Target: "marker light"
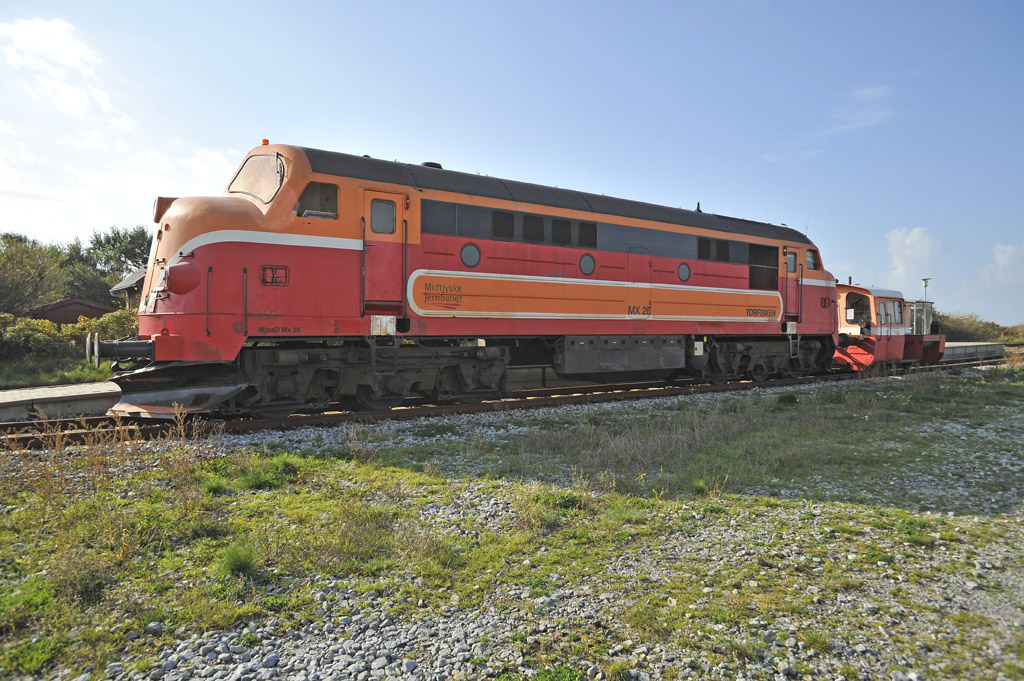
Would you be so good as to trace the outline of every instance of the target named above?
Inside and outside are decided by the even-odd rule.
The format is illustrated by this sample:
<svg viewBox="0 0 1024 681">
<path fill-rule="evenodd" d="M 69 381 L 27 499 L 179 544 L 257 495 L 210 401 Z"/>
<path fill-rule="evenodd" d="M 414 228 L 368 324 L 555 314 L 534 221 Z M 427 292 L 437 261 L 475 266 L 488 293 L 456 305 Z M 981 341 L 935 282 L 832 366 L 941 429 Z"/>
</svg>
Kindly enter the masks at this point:
<svg viewBox="0 0 1024 681">
<path fill-rule="evenodd" d="M 269 145 L 269 140 L 267 139 L 263 139 L 262 141 L 262 145 L 265 146 Z"/>
</svg>

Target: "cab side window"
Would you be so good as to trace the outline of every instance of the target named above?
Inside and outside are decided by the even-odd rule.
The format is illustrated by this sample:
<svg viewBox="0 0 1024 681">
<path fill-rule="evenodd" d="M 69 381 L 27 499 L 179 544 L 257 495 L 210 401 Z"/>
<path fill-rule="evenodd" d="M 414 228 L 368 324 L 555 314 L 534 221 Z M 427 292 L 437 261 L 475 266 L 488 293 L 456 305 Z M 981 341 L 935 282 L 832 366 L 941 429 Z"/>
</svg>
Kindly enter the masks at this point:
<svg viewBox="0 0 1024 681">
<path fill-rule="evenodd" d="M 820 266 L 817 252 L 814 250 L 807 250 L 807 266 L 808 270 L 816 270 L 820 269 Z"/>
<path fill-rule="evenodd" d="M 311 182 L 307 185 L 299 199 L 294 212 L 298 217 L 324 219 L 336 219 L 338 215 L 338 189 L 335 185 L 315 182 Z"/>
</svg>

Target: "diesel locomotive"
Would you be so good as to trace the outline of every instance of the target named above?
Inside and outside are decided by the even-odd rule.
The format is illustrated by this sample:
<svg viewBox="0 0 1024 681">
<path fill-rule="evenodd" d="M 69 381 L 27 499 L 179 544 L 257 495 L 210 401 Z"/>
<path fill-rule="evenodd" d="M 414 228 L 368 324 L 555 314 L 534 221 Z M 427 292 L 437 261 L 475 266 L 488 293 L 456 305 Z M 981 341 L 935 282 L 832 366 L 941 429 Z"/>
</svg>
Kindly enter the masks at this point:
<svg viewBox="0 0 1024 681">
<path fill-rule="evenodd" d="M 352 401 L 371 409 L 388 408 L 415 394 L 443 401 L 474 401 L 503 394 L 510 366 L 544 364 L 566 377 L 592 380 L 657 379 L 689 374 L 714 382 L 827 372 L 832 365 L 838 338 L 837 288 L 815 245 L 805 235 L 784 226 L 449 170 L 435 163 L 410 164 L 265 142 L 248 153 L 220 197 L 157 199 L 154 211 L 156 226 L 142 290 L 138 337 L 97 343 L 97 356 L 114 360 L 122 398 L 114 413 L 166 415 L 176 410 L 220 414 L 282 415 Z"/>
</svg>

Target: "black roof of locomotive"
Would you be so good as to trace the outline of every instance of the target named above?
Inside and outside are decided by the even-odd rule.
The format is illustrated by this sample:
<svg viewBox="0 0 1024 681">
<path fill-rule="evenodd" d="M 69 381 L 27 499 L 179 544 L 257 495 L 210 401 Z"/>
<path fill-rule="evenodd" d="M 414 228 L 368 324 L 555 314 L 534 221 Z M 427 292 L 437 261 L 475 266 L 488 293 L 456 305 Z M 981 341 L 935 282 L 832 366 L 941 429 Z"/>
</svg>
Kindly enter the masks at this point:
<svg viewBox="0 0 1024 681">
<path fill-rule="evenodd" d="M 303 148 L 313 172 L 472 195 L 661 222 L 745 235 L 811 244 L 805 235 L 788 227 L 594 194 L 443 169 L 307 148 Z"/>
</svg>

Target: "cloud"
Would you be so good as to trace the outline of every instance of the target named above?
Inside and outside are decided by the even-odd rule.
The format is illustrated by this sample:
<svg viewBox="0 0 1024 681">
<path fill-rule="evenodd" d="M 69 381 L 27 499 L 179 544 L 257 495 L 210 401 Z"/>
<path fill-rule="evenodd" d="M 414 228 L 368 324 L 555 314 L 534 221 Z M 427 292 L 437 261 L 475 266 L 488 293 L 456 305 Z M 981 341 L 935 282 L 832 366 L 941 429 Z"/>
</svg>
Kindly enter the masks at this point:
<svg viewBox="0 0 1024 681">
<path fill-rule="evenodd" d="M 888 86 L 881 85 L 877 86 L 861 87 L 854 90 L 849 96 L 850 99 L 859 100 L 878 100 L 889 96 L 893 90 Z"/>
<path fill-rule="evenodd" d="M 96 78 L 95 68 L 103 60 L 87 45 L 78 39 L 75 27 L 62 19 L 47 20 L 37 18 L 9 23 L 0 23 L 0 38 L 6 43 L 0 48 L 9 63 L 16 68 L 24 68 L 52 79 L 65 79 L 69 70 L 92 79 Z"/>
<path fill-rule="evenodd" d="M 895 115 L 887 102 L 893 93 L 892 87 L 885 85 L 873 85 L 854 88 L 840 97 L 831 114 L 831 124 L 824 127 L 817 127 L 793 140 L 782 143 L 779 147 L 762 153 L 761 160 L 766 163 L 775 164 L 797 160 L 814 159 L 824 154 L 828 139 L 857 131 L 882 125 Z"/>
<path fill-rule="evenodd" d="M 984 277 L 990 284 L 1001 286 L 1024 287 L 1024 243 L 1018 244 L 1005 244 L 999 243 L 992 246 L 992 260 L 984 269 Z"/>
<path fill-rule="evenodd" d="M 897 288 L 907 294 L 921 286 L 921 278 L 934 276 L 937 258 L 941 249 L 942 241 L 931 235 L 925 227 L 899 228 L 891 231 L 886 234 L 891 262 L 890 270 L 888 274 L 887 286 Z"/>
<path fill-rule="evenodd" d="M 892 93 L 892 88 L 884 85 L 858 87 L 844 97 L 832 114 L 833 124 L 821 132 L 818 137 L 829 137 L 880 125 L 893 116 L 893 111 L 886 103 Z"/>
<path fill-rule="evenodd" d="M 96 68 L 102 64 L 100 56 L 77 36 L 77 28 L 62 19 L 30 19 L 0 24 L 0 49 L 9 65 L 17 72 L 24 72 L 20 88 L 36 101 L 51 105 L 60 113 L 71 118 L 84 119 L 96 109 L 102 114 L 118 117 L 124 116 L 116 111 L 108 95 L 100 86 L 100 78 Z"/>
<path fill-rule="evenodd" d="M 118 66 L 106 64 L 99 50 L 88 44 L 88 37 L 64 20 L 29 19 L 0 25 L 0 136 L 6 152 L 0 156 L 0 231 L 17 231 L 45 241 L 66 241 L 109 226 L 143 224 L 150 218 L 153 198 L 159 196 L 219 195 L 242 156 L 241 150 L 209 149 L 188 140 L 170 138 L 165 134 L 153 135 L 135 120 L 149 121 L 151 116 L 121 109 L 115 91 L 107 87 L 108 71 Z M 129 105 L 139 104 L 128 97 Z"/>
</svg>

